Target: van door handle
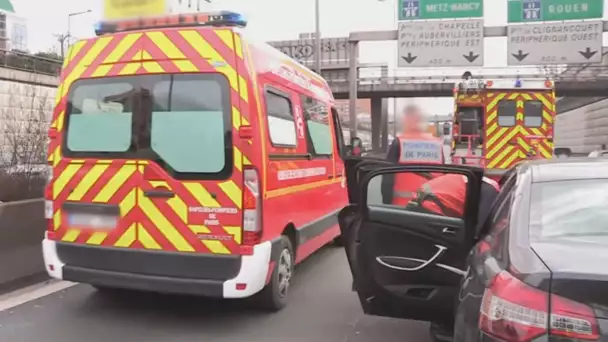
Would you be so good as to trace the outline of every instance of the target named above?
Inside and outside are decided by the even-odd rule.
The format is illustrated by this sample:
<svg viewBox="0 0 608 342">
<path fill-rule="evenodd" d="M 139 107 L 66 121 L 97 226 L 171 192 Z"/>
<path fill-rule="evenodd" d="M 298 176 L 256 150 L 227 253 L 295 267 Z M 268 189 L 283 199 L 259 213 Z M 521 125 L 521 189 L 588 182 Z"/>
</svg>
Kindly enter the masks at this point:
<svg viewBox="0 0 608 342">
<path fill-rule="evenodd" d="M 151 198 L 171 198 L 175 197 L 175 193 L 169 190 L 166 190 L 162 189 L 158 190 L 154 189 L 156 190 L 148 190 L 144 191 L 144 196 Z"/>
<path fill-rule="evenodd" d="M 328 175 L 328 179 L 332 179 L 335 177 L 332 175 Z"/>
</svg>

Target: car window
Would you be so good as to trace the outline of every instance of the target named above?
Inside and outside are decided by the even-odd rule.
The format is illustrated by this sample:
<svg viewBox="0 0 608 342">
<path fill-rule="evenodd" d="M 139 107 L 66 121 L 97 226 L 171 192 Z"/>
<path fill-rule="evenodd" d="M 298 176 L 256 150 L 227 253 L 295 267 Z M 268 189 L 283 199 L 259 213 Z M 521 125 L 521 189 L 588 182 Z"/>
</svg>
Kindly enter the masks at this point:
<svg viewBox="0 0 608 342">
<path fill-rule="evenodd" d="M 572 237 L 581 237 L 585 238 L 603 236 L 608 236 L 608 187 L 608 179 L 587 179 L 581 180 L 558 181 L 532 184 L 531 200 L 530 235 L 532 240 L 541 240 Z"/>
</svg>

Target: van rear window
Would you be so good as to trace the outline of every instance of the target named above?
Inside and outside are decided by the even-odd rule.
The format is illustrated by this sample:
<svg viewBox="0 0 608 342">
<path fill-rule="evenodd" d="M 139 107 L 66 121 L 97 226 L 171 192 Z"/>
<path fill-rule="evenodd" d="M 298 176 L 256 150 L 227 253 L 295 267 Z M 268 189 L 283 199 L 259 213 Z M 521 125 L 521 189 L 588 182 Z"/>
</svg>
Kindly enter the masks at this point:
<svg viewBox="0 0 608 342">
<path fill-rule="evenodd" d="M 216 175 L 212 178 L 227 177 L 232 169 L 232 153 L 230 88 L 225 77 L 218 74 L 166 74 L 80 80 L 70 90 L 67 121 L 67 134 L 64 152 L 74 157 L 123 158 L 148 159 L 155 161 L 177 178 L 200 178 L 201 174 Z"/>
</svg>

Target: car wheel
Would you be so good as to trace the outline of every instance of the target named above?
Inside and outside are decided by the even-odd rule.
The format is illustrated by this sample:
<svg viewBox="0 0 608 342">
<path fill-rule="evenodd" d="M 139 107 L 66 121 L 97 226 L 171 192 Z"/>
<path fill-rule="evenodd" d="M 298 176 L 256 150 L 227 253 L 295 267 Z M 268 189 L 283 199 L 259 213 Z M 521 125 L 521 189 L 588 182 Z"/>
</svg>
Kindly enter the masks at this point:
<svg viewBox="0 0 608 342">
<path fill-rule="evenodd" d="M 258 294 L 256 299 L 258 308 L 265 311 L 276 312 L 281 310 L 286 306 L 288 297 L 290 284 L 292 279 L 295 261 L 292 244 L 286 236 L 282 236 L 280 242 L 281 248 L 274 266 L 269 284 Z"/>
</svg>

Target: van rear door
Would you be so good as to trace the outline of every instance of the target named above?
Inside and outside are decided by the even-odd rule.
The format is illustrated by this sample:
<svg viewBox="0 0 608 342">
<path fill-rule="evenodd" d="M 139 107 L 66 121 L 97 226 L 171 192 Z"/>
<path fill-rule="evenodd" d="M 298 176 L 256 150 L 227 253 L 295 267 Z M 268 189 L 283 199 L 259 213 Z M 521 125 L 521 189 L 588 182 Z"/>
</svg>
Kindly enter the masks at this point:
<svg viewBox="0 0 608 342">
<path fill-rule="evenodd" d="M 63 66 L 51 128 L 49 147 L 49 159 L 53 175 L 48 196 L 52 201 L 52 218 L 49 229 L 49 238 L 66 243 L 75 243 L 98 246 L 129 247 L 137 243 L 137 227 L 139 222 L 137 206 L 137 192 L 140 186 L 141 176 L 137 171 L 137 162 L 131 148 L 131 127 L 135 120 L 134 112 L 136 88 L 129 82 L 113 76 L 133 74 L 141 68 L 141 54 L 142 42 L 140 33 L 125 33 L 79 41 L 70 48 Z"/>
<path fill-rule="evenodd" d="M 138 65 L 120 73 L 78 81 L 72 92 L 74 98 L 68 107 L 67 134 L 67 149 L 75 148 L 84 163 L 98 163 L 110 165 L 116 172 L 109 171 L 104 181 L 107 187 L 116 187 L 116 194 L 129 193 L 134 210 L 126 211 L 120 208 L 121 222 L 132 222 L 127 233 L 117 236 L 121 242 L 105 240 L 100 244 L 107 246 L 179 252 L 195 252 L 221 254 L 239 254 L 242 235 L 242 205 L 243 165 L 247 151 L 239 139 L 237 129 L 242 121 L 240 110 L 247 102 L 247 84 L 239 75 L 233 33 L 229 30 L 198 29 L 188 28 L 131 33 L 140 36 L 137 42 Z M 82 106 L 86 102 L 92 111 L 104 113 L 98 121 L 92 116 L 80 125 L 74 123 L 74 102 Z M 117 59 L 119 63 L 131 63 L 128 54 L 117 55 L 115 44 L 107 54 Z M 115 178 L 120 170 L 126 170 L 126 164 L 132 172 L 128 181 Z M 81 198 L 78 203 L 103 204 L 93 199 Z"/>
<path fill-rule="evenodd" d="M 139 236 L 157 242 L 147 247 L 171 251 L 222 254 L 238 254 L 242 240 L 243 165 L 245 149 L 238 134 L 241 118 L 240 109 L 247 106 L 247 84 L 239 73 L 239 65 L 235 41 L 238 37 L 229 29 L 190 28 L 186 29 L 169 29 L 145 32 L 143 68 L 150 74 L 144 84 L 150 95 L 146 132 L 139 165 L 143 180 L 137 201 L 142 214 Z"/>
</svg>

